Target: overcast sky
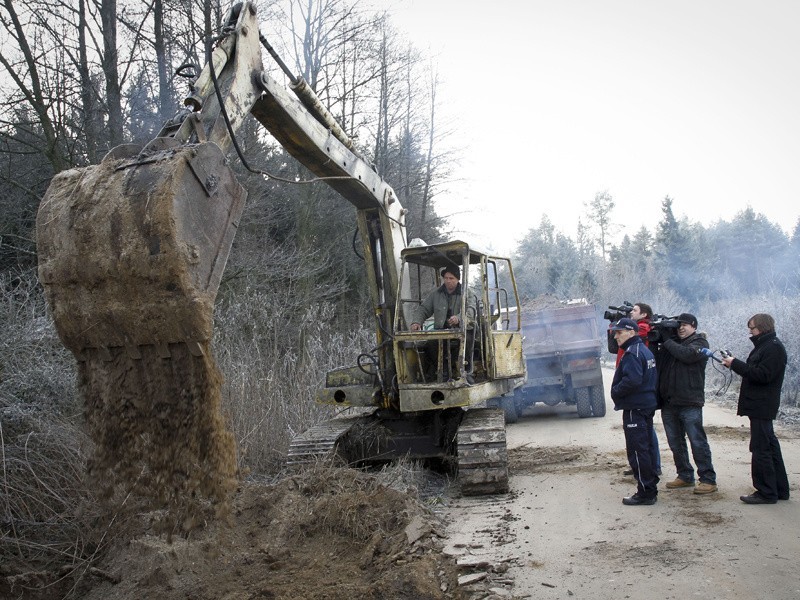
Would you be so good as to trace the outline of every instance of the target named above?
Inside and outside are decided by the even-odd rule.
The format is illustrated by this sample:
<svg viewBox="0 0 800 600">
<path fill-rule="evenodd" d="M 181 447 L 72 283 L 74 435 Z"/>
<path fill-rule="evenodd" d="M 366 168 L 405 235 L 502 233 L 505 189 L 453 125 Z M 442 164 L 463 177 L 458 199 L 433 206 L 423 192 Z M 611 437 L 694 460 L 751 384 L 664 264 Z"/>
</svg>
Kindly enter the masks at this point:
<svg viewBox="0 0 800 600">
<path fill-rule="evenodd" d="M 547 213 L 558 229 L 573 237 L 585 202 L 606 189 L 615 199 L 619 234 L 634 233 L 644 224 L 653 231 L 661 216 L 661 200 L 669 194 L 675 214 L 708 225 L 720 219 L 729 220 L 748 205 L 791 232 L 800 215 L 800 3 L 796 0 L 488 0 L 387 0 L 398 27 L 435 61 L 443 79 L 440 96 L 463 149 L 462 183 L 451 186 L 454 195 L 441 205 L 444 213 L 455 211 L 456 199 L 469 213 L 450 219 L 458 235 L 508 254 L 518 239 Z"/>
</svg>

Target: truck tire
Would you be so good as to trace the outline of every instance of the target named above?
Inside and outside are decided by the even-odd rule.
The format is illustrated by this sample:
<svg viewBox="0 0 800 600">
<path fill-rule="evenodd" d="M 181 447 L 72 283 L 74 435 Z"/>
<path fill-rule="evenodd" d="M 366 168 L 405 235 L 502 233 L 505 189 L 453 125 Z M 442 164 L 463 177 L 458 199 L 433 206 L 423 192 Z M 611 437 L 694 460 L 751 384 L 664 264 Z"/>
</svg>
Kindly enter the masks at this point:
<svg viewBox="0 0 800 600">
<path fill-rule="evenodd" d="M 516 423 L 518 420 L 518 413 L 514 395 L 510 396 L 503 396 L 501 399 L 501 406 L 504 412 L 505 418 L 505 423 L 510 424 Z"/>
<path fill-rule="evenodd" d="M 590 395 L 590 388 L 583 387 L 574 389 L 578 416 L 582 418 L 592 417 L 592 405 Z"/>
<path fill-rule="evenodd" d="M 604 392 L 601 386 L 591 386 L 589 389 L 589 393 L 591 401 L 591 406 L 594 417 L 604 417 L 606 413 L 606 405 Z"/>
</svg>

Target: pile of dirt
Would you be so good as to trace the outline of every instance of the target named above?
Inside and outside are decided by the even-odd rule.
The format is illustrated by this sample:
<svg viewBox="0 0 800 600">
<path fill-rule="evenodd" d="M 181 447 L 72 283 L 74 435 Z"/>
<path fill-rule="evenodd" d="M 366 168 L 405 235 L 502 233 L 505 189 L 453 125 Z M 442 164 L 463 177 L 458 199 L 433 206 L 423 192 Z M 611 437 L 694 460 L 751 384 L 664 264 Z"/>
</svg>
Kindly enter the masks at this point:
<svg viewBox="0 0 800 600">
<path fill-rule="evenodd" d="M 186 344 L 170 344 L 170 360 L 160 358 L 155 347 L 141 346 L 142 357 L 133 361 L 123 347 L 111 349 L 112 360 L 108 361 L 87 351 L 87 360 L 79 362 L 79 386 L 86 405 L 86 418 L 95 449 L 88 471 L 105 499 L 133 494 L 146 509 L 167 509 L 168 515 L 162 520 L 165 528 L 173 529 L 177 523 L 186 532 L 210 516 L 223 517 L 228 512 L 230 495 L 236 484 L 236 456 L 234 439 L 221 414 L 220 405 L 221 374 L 207 346 L 201 356 L 193 356 Z"/>
<path fill-rule="evenodd" d="M 412 495 L 384 486 L 376 477 L 351 469 L 338 469 L 317 467 L 272 484 L 243 483 L 235 495 L 228 523 L 218 520 L 172 541 L 153 531 L 142 531 L 131 539 L 117 541 L 74 589 L 75 596 L 89 600 L 192 599 L 246 598 L 343 599 L 460 598 L 455 562 L 441 553 L 441 523 Z"/>
<path fill-rule="evenodd" d="M 553 308 L 561 308 L 566 305 L 556 296 L 552 294 L 546 293 L 532 298 L 526 298 L 522 303 L 522 312 L 535 312 L 541 310 Z"/>
</svg>

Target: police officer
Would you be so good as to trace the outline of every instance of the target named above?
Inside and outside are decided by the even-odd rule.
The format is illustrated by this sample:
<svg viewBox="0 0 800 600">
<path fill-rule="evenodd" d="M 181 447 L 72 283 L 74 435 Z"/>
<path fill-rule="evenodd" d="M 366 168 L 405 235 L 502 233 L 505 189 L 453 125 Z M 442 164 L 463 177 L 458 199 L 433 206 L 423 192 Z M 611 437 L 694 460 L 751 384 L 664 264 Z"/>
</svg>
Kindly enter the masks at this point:
<svg viewBox="0 0 800 600">
<path fill-rule="evenodd" d="M 623 427 L 625 436 L 627 456 L 637 483 L 637 491 L 631 496 L 623 498 L 623 505 L 651 505 L 656 502 L 658 478 L 653 460 L 652 438 L 653 434 L 653 417 L 657 406 L 656 393 L 657 380 L 655 358 L 638 334 L 639 329 L 635 320 L 624 318 L 618 321 L 610 328 L 617 343 L 624 353 L 615 371 L 611 387 L 611 394 L 615 410 L 623 410 Z"/>
</svg>

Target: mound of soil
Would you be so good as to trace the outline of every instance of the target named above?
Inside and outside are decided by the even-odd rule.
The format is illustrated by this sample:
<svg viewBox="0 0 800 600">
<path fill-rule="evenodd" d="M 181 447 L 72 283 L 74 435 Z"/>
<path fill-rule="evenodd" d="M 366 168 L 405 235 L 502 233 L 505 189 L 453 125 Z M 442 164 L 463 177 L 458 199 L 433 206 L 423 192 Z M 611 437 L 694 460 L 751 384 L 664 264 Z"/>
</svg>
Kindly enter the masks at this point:
<svg viewBox="0 0 800 600">
<path fill-rule="evenodd" d="M 93 600 L 186 599 L 259 598 L 326 599 L 459 598 L 455 563 L 441 552 L 438 520 L 414 497 L 382 485 L 375 477 L 350 469 L 315 468 L 273 484 L 243 483 L 233 498 L 229 522 L 215 521 L 183 538 L 175 537 L 171 540 L 150 530 L 125 541 L 117 542 L 75 590 L 77 597 Z"/>
<path fill-rule="evenodd" d="M 170 344 L 170 360 L 160 359 L 154 346 L 142 346 L 140 359 L 131 359 L 124 348 L 109 349 L 110 360 L 104 360 L 95 352 L 85 351 L 87 359 L 79 363 L 79 385 L 86 407 L 86 418 L 95 449 L 89 464 L 89 473 L 103 498 L 130 492 L 140 497 L 150 510 L 167 509 L 170 515 L 161 521 L 167 525 L 179 523 L 186 532 L 209 517 L 209 510 L 215 510 L 218 516 L 223 516 L 229 511 L 229 497 L 236 484 L 236 458 L 234 438 L 221 414 L 220 405 L 221 375 L 206 343 L 200 356 L 194 356 L 186 344 Z"/>
</svg>

